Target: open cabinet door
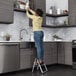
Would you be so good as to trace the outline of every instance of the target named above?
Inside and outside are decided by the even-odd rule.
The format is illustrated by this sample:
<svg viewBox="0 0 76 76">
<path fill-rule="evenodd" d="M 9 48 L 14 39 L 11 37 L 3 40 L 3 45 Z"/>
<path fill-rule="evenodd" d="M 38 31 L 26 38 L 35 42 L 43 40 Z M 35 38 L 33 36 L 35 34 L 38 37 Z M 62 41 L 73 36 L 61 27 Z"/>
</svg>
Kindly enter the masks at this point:
<svg viewBox="0 0 76 76">
<path fill-rule="evenodd" d="M 0 23 L 13 23 L 14 10 L 14 6 L 13 3 L 14 5 L 14 0 L 0 0 Z"/>
<path fill-rule="evenodd" d="M 46 23 L 45 19 L 46 21 L 45 17 L 46 18 L 45 10 L 46 12 L 46 0 L 29 0 L 30 4 L 30 7 L 34 10 L 38 9 L 42 9 L 44 14 L 43 15 L 43 25 L 47 24 Z M 30 22 L 30 24 L 31 24 L 31 23 Z"/>
</svg>

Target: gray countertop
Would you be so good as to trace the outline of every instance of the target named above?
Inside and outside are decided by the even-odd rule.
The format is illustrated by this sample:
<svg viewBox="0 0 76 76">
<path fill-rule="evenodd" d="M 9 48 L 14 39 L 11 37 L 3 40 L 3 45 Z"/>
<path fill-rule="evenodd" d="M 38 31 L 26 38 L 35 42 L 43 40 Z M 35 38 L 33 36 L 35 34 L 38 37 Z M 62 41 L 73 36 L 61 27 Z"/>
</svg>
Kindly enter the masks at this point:
<svg viewBox="0 0 76 76">
<path fill-rule="evenodd" d="M 0 41 L 0 43 L 6 43 L 15 42 L 13 43 L 20 42 L 35 42 L 33 41 Z M 59 41 L 55 41 L 51 40 L 53 41 L 43 41 L 46 42 L 73 42 L 71 41 L 64 41 L 66 40 Z"/>
</svg>

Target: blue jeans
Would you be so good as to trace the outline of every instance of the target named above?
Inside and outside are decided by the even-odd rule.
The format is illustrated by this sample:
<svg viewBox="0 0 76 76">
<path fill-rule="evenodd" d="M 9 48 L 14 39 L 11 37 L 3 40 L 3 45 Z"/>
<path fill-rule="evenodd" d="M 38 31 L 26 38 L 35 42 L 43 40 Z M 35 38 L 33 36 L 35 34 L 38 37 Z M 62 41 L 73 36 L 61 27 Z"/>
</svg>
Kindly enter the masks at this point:
<svg viewBox="0 0 76 76">
<path fill-rule="evenodd" d="M 37 50 L 37 59 L 42 60 L 43 60 L 44 52 L 43 43 L 43 39 L 44 35 L 43 31 L 34 31 L 34 36 L 35 46 Z"/>
</svg>

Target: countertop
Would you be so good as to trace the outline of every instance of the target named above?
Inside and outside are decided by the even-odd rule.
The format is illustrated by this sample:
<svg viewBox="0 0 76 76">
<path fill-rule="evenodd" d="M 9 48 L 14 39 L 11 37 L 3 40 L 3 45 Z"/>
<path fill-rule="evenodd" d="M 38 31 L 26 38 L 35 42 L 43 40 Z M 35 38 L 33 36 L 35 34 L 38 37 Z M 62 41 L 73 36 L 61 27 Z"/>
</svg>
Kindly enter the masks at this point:
<svg viewBox="0 0 76 76">
<path fill-rule="evenodd" d="M 10 40 L 12 41 L 0 41 L 0 43 L 4 42 L 2 43 L 8 43 L 13 42 L 15 43 L 20 42 L 18 43 L 23 42 L 35 42 L 33 41 L 20 41 L 16 40 L 18 41 L 14 41 Z M 72 42 L 72 41 L 60 40 L 55 40 L 57 41 L 51 40 L 47 41 L 43 41 L 46 42 Z"/>
</svg>

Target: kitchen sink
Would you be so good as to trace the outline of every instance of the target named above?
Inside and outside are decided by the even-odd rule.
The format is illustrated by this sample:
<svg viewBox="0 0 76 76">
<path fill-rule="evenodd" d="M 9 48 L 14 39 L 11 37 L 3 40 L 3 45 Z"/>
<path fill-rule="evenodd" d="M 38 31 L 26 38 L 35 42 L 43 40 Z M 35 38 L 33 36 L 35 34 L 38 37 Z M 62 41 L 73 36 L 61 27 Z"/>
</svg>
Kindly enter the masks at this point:
<svg viewBox="0 0 76 76">
<path fill-rule="evenodd" d="M 35 48 L 35 43 L 33 42 L 29 42 L 23 41 L 25 42 L 20 42 L 20 48 Z"/>
<path fill-rule="evenodd" d="M 24 41 L 20 42 L 20 48 L 25 48 L 23 49 L 27 48 L 31 48 L 31 42 L 22 42 Z"/>
</svg>

